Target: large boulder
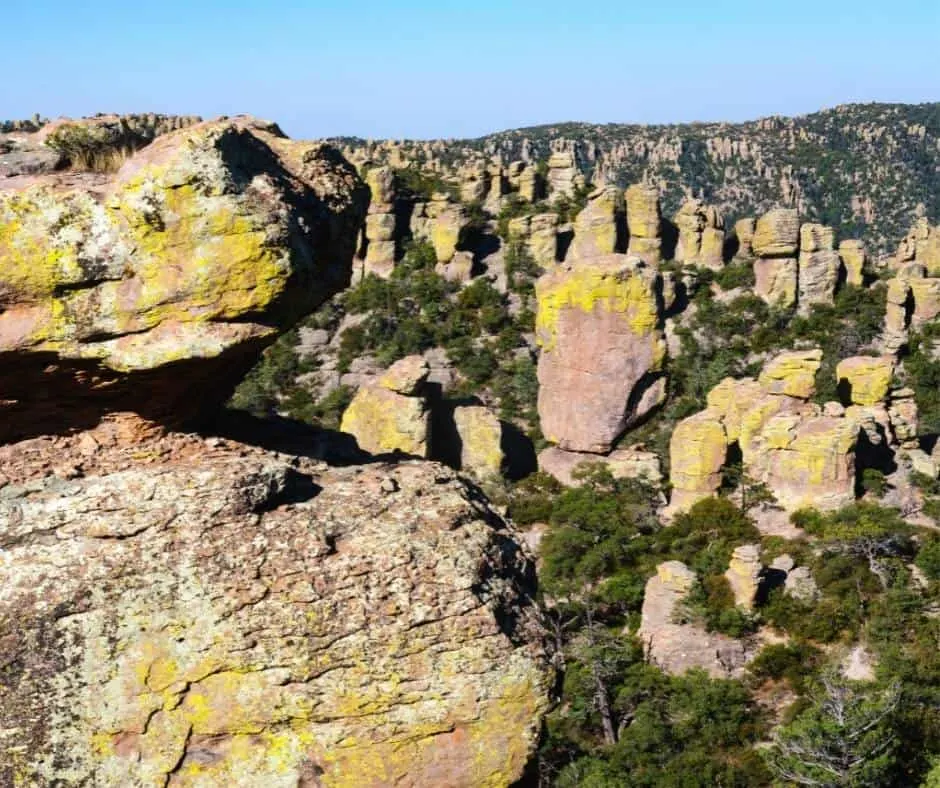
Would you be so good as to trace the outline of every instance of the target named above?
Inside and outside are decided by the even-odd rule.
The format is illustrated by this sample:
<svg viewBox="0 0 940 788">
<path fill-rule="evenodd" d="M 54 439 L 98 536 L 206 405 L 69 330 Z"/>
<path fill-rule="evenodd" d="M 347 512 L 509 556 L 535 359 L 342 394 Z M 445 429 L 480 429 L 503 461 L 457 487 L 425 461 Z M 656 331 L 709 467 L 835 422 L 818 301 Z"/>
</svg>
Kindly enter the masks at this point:
<svg viewBox="0 0 940 788">
<path fill-rule="evenodd" d="M 798 251 L 800 238 L 800 227 L 798 211 L 794 209 L 777 208 L 770 211 L 758 218 L 754 234 L 751 240 L 754 253 L 761 257 L 795 257 Z"/>
<path fill-rule="evenodd" d="M 359 448 L 371 454 L 380 455 L 398 452 L 419 457 L 428 457 L 430 432 L 430 410 L 421 390 L 429 374 L 428 362 L 421 356 L 409 356 L 395 363 L 374 383 L 360 388 L 342 416 L 340 430 L 355 437 Z"/>
<path fill-rule="evenodd" d="M 806 312 L 815 304 L 832 304 L 839 280 L 841 265 L 841 259 L 835 247 L 835 233 L 833 228 L 818 224 L 803 224 L 800 231 L 799 276 L 799 290 L 798 299 L 801 311 Z"/>
<path fill-rule="evenodd" d="M 329 145 L 288 141 L 273 126 L 245 118 L 196 125 L 162 136 L 130 158 L 116 174 L 70 173 L 0 179 L 0 342 L 3 427 L 0 437 L 61 430 L 96 423 L 105 412 L 134 410 L 158 422 L 181 423 L 219 405 L 277 334 L 349 282 L 357 237 L 366 206 L 366 191 L 352 167 Z"/>
<path fill-rule="evenodd" d="M 679 511 L 689 508 L 697 501 L 715 494 L 720 487 L 722 469 L 727 460 L 728 438 L 720 413 L 710 408 L 680 421 L 676 426 L 670 439 L 670 479 L 672 486 L 671 510 Z"/>
<path fill-rule="evenodd" d="M 864 286 L 865 275 L 868 264 L 868 256 L 864 242 L 854 239 L 847 239 L 840 242 L 838 252 L 846 274 L 846 284 L 858 287 Z"/>
<path fill-rule="evenodd" d="M 665 392 L 658 384 L 666 351 L 657 296 L 658 273 L 637 260 L 619 254 L 559 266 L 536 282 L 537 310 L 536 329 L 541 351 L 538 367 L 539 390 L 538 405 L 542 429 L 547 439 L 567 450 L 606 453 L 623 431 L 661 402 Z"/>
<path fill-rule="evenodd" d="M 723 219 L 716 208 L 706 205 L 701 199 L 688 199 L 680 208 L 674 219 L 678 232 L 678 239 L 674 257 L 677 262 L 702 266 L 714 270 L 719 270 L 723 267 L 724 229 Z"/>
<path fill-rule="evenodd" d="M 927 277 L 940 277 L 940 226 L 932 226 L 926 218 L 919 218 L 907 235 L 900 244 L 894 262 L 894 267 L 899 268 L 910 262 L 916 262 L 924 267 Z"/>
<path fill-rule="evenodd" d="M 478 478 L 485 479 L 500 476 L 507 460 L 503 449 L 503 425 L 495 414 L 484 406 L 462 406 L 454 409 L 454 419 L 456 430 L 460 443 L 460 466 L 462 470 L 470 472 Z"/>
<path fill-rule="evenodd" d="M 884 401 L 890 389 L 894 372 L 894 358 L 890 356 L 873 357 L 857 356 L 844 359 L 837 364 L 836 373 L 837 381 L 846 387 L 848 398 L 853 405 L 872 406 Z"/>
<path fill-rule="evenodd" d="M 3 468 L 11 482 L 0 499 L 0 654 L 0 727 L 3 731 L 0 785 L 193 786 L 507 786 L 519 779 L 537 743 L 553 682 L 538 613 L 530 601 L 535 593 L 533 568 L 499 517 L 447 468 L 422 462 L 331 470 L 306 458 L 276 455 L 242 444 L 173 436 L 105 452 L 89 432 L 45 444 L 33 474 L 20 472 L 35 446 L 4 447 Z M 44 462 L 85 463 L 87 477 L 69 480 L 41 471 Z"/>
</svg>

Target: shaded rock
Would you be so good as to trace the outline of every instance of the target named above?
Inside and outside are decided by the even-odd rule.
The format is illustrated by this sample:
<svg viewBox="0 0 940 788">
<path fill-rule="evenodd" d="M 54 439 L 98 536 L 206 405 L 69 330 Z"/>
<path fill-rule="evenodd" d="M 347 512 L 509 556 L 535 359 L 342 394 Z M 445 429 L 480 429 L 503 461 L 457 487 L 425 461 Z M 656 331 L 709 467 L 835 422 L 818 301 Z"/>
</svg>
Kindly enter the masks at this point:
<svg viewBox="0 0 940 788">
<path fill-rule="evenodd" d="M 541 277 L 536 284 L 537 310 L 537 338 L 542 349 L 538 366 L 539 389 L 538 406 L 542 429 L 547 439 L 567 450 L 603 453 L 610 450 L 615 440 L 633 423 L 643 416 L 650 405 L 642 396 L 661 371 L 665 353 L 657 299 L 657 273 L 640 262 L 619 254 L 561 266 Z"/>
<path fill-rule="evenodd" d="M 539 469 L 549 474 L 563 484 L 573 486 L 577 484 L 574 474 L 575 470 L 588 464 L 600 464 L 606 467 L 615 478 L 644 479 L 655 486 L 662 482 L 662 473 L 658 456 L 653 452 L 631 449 L 618 449 L 606 455 L 566 451 L 557 447 L 549 447 L 541 452 L 538 456 Z"/>
<path fill-rule="evenodd" d="M 437 263 L 435 269 L 437 273 L 447 280 L 453 282 L 461 284 L 469 282 L 472 278 L 474 263 L 474 258 L 472 252 L 456 252 L 448 263 Z"/>
<path fill-rule="evenodd" d="M 290 464 L 247 446 L 210 447 L 201 443 L 182 459 L 70 481 L 38 480 L 33 493 L 0 500 L 0 541 L 5 549 L 0 575 L 0 632 L 8 678 L 0 719 L 6 737 L 0 784 L 121 786 L 158 784 L 339 786 L 364 776 L 381 785 L 509 785 L 520 777 L 538 741 L 541 719 L 549 706 L 552 677 L 537 612 L 528 600 L 535 591 L 531 566 L 500 519 L 448 470 L 425 462 L 331 470 L 305 460 Z"/>
<path fill-rule="evenodd" d="M 4 435 L 53 431 L 93 423 L 106 411 L 136 410 L 154 420 L 177 425 L 219 405 L 276 335 L 348 283 L 356 240 L 365 210 L 365 190 L 351 166 L 326 144 L 292 142 L 272 131 L 270 124 L 240 119 L 202 124 L 162 136 L 128 160 L 116 175 L 91 173 L 3 179 L 0 188 L 0 353 L 4 353 Z M 55 399 L 37 397 L 41 379 L 50 382 Z"/>
<path fill-rule="evenodd" d="M 757 221 L 755 217 L 746 217 L 735 222 L 734 228 L 734 232 L 738 242 L 738 246 L 735 256 L 740 259 L 750 259 L 754 256 L 753 239 L 756 232 L 756 223 Z"/>
</svg>

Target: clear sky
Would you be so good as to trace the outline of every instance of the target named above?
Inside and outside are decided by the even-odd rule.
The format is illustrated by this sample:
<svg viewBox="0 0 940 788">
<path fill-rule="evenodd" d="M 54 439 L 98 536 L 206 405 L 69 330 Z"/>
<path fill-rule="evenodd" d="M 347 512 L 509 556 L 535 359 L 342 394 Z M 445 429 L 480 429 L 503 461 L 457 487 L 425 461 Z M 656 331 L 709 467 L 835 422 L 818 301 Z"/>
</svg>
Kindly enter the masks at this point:
<svg viewBox="0 0 940 788">
<path fill-rule="evenodd" d="M 443 0 L 338 0 L 162 0 L 152 4 L 121 0 L 0 0 L 0 118 L 150 111 L 204 115 L 249 113 L 275 120 L 292 136 L 437 137 L 474 136 L 501 129 L 565 120 L 648 123 L 705 120 L 745 120 L 769 114 L 799 114 L 849 101 L 940 101 L 940 0 L 593 0 L 478 0 L 472 3 Z"/>
</svg>

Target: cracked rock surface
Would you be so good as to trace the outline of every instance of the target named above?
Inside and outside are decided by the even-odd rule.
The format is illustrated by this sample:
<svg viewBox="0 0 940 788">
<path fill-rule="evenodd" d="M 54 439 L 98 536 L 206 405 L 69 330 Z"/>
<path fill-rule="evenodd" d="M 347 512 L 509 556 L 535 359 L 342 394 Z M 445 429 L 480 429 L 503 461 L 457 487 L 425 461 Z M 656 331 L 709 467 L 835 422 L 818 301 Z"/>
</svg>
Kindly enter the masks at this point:
<svg viewBox="0 0 940 788">
<path fill-rule="evenodd" d="M 132 443 L 83 433 L 0 447 L 5 477 L 0 488 L 0 785 L 191 786 L 499 786 L 518 780 L 534 748 L 553 679 L 535 605 L 532 565 L 502 522 L 473 488 L 443 466 L 419 461 L 338 468 L 225 440 L 179 434 L 138 436 Z"/>
</svg>

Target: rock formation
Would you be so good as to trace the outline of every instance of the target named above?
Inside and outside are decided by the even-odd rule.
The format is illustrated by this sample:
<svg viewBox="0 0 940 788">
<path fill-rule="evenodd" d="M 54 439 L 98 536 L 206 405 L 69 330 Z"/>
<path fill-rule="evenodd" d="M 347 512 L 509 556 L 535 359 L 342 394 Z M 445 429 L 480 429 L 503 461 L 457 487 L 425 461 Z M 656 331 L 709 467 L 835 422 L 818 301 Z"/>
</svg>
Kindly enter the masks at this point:
<svg viewBox="0 0 940 788">
<path fill-rule="evenodd" d="M 798 213 L 792 209 L 775 209 L 759 217 L 752 240 L 753 253 L 759 258 L 753 263 L 756 281 L 755 293 L 769 303 L 782 307 L 794 306 L 797 299 L 798 268 L 797 259 L 800 229 Z"/>
<path fill-rule="evenodd" d="M 662 222 L 658 188 L 645 184 L 634 184 L 627 189 L 625 194 L 628 232 L 629 236 L 629 254 L 640 258 L 651 265 L 656 265 L 662 260 Z"/>
<path fill-rule="evenodd" d="M 365 190 L 352 168 L 328 145 L 288 141 L 272 125 L 246 119 L 200 124 L 158 137 L 126 162 L 116 174 L 61 173 L 0 179 L 0 349 L 5 361 L 2 379 L 4 425 L 0 437 L 92 425 L 107 411 L 136 410 L 153 420 L 180 423 L 220 404 L 277 333 L 349 282 L 353 253 L 366 202 Z"/>
<path fill-rule="evenodd" d="M 368 171 L 365 178 L 371 197 L 364 231 L 365 235 L 366 247 L 363 265 L 364 274 L 374 274 L 386 279 L 393 270 L 397 255 L 396 237 L 397 221 L 395 202 L 395 191 L 394 174 L 390 167 L 380 167 Z"/>
<path fill-rule="evenodd" d="M 749 260 L 754 257 L 753 240 L 756 230 L 756 218 L 752 217 L 746 217 L 735 222 L 734 228 L 734 232 L 738 245 L 735 255 L 738 259 Z"/>
<path fill-rule="evenodd" d="M 895 268 L 903 267 L 906 263 L 915 262 L 923 266 L 927 277 L 940 277 L 940 226 L 931 226 L 927 218 L 920 218 L 901 242 L 893 262 Z"/>
<path fill-rule="evenodd" d="M 484 406 L 464 406 L 454 409 L 454 420 L 461 447 L 460 465 L 462 470 L 468 471 L 478 478 L 483 479 L 500 476 L 506 460 L 503 448 L 503 427 L 497 416 Z"/>
<path fill-rule="evenodd" d="M 3 650 L 0 785 L 324 785 L 509 785 L 519 777 L 537 741 L 541 716 L 548 706 L 551 676 L 531 595 L 532 568 L 501 521 L 450 470 L 422 462 L 330 470 L 316 461 L 274 454 L 225 440 L 173 435 L 107 448 L 100 433 L 82 433 L 66 440 L 38 439 L 0 449 L 9 483 L 0 494 L 0 642 Z M 62 478 L 38 471 L 49 458 L 72 469 Z"/>
<path fill-rule="evenodd" d="M 397 452 L 418 457 L 427 457 L 429 448 L 430 411 L 422 390 L 429 373 L 427 362 L 422 356 L 409 356 L 395 363 L 374 383 L 360 388 L 343 415 L 340 430 L 356 438 L 359 448 L 371 454 L 379 455 Z"/>
<path fill-rule="evenodd" d="M 760 544 L 749 544 L 736 547 L 733 552 L 728 569 L 724 575 L 732 589 L 736 606 L 749 610 L 754 608 L 757 598 L 763 571 L 763 567 L 760 560 Z"/>
<path fill-rule="evenodd" d="M 674 219 L 678 232 L 678 238 L 675 254 L 675 260 L 682 263 L 696 265 L 714 270 L 720 270 L 724 264 L 723 254 L 725 236 L 723 219 L 717 210 L 698 199 L 690 199 L 683 204 Z"/>
<path fill-rule="evenodd" d="M 542 213 L 533 215 L 521 217 L 511 220 L 509 224 L 509 237 L 518 239 L 536 264 L 544 269 L 548 269 L 556 263 L 558 256 L 558 216 L 554 213 Z"/>
<path fill-rule="evenodd" d="M 877 357 L 859 356 L 844 359 L 837 364 L 836 375 L 838 383 L 848 388 L 846 394 L 852 405 L 873 406 L 884 401 L 889 393 L 895 366 L 893 357 L 887 356 Z"/>
<path fill-rule="evenodd" d="M 548 183 L 550 195 L 554 197 L 561 196 L 572 196 L 576 190 L 583 187 L 585 182 L 582 173 L 578 167 L 575 155 L 572 150 L 553 151 L 547 162 L 548 172 Z"/>
<path fill-rule="evenodd" d="M 568 251 L 568 257 L 574 261 L 624 251 L 626 246 L 625 231 L 624 201 L 622 192 L 615 187 L 607 186 L 596 190 L 589 195 L 587 205 L 577 216 L 574 225 L 574 238 Z"/>
<path fill-rule="evenodd" d="M 576 485 L 575 471 L 589 464 L 600 464 L 607 468 L 615 478 L 643 479 L 655 486 L 662 482 L 662 472 L 659 458 L 655 453 L 634 448 L 618 449 L 606 455 L 568 451 L 552 446 L 542 451 L 538 456 L 539 469 L 549 474 L 563 484 L 570 486 Z"/>
<path fill-rule="evenodd" d="M 838 250 L 841 261 L 846 273 L 846 284 L 862 288 L 865 282 L 865 275 L 868 264 L 868 257 L 865 245 L 861 240 L 848 239 L 840 242 Z"/>
<path fill-rule="evenodd" d="M 865 401 L 847 408 L 836 402 L 821 407 L 808 401 L 815 389 L 815 376 L 821 361 L 819 350 L 785 352 L 767 362 L 759 378 L 725 379 L 708 394 L 708 408 L 677 424 L 670 443 L 672 498 L 669 508 L 680 511 L 717 491 L 729 448 L 736 444 L 748 476 L 767 485 L 783 508 L 792 511 L 809 505 L 822 510 L 837 509 L 854 501 L 857 476 L 856 449 L 862 431 L 872 445 L 892 444 L 885 449 L 902 447 L 916 435 L 916 406 L 911 399 L 899 397 L 884 386 L 885 359 L 847 359 L 839 368 L 839 378 L 854 380 L 852 400 Z M 873 401 L 875 393 L 881 393 L 881 401 Z"/>
<path fill-rule="evenodd" d="M 799 293 L 798 298 L 801 311 L 807 312 L 813 304 L 832 304 L 839 279 L 841 259 L 835 245 L 835 231 L 830 227 L 812 223 L 802 225 L 800 232 L 800 249 L 798 261 L 799 279 Z"/>
<path fill-rule="evenodd" d="M 446 194 L 435 194 L 431 201 L 417 203 L 414 207 L 410 224 L 410 230 L 413 237 L 429 241 L 434 248 L 439 263 L 446 263 L 450 262 L 464 238 L 469 222 L 469 218 L 464 207 L 458 203 L 451 202 Z"/>
<path fill-rule="evenodd" d="M 662 332 L 657 295 L 658 273 L 637 260 L 621 255 L 611 255 L 563 265 L 541 277 L 535 285 L 538 305 L 536 328 L 541 351 L 538 366 L 539 391 L 538 406 L 543 433 L 550 441 L 569 451 L 606 453 L 625 429 L 661 402 L 665 392 L 659 377 L 665 354 L 665 343 Z"/>
<path fill-rule="evenodd" d="M 751 655 L 745 643 L 721 634 L 707 632 L 703 626 L 690 623 L 680 623 L 676 620 L 680 605 L 697 581 L 697 575 L 680 561 L 669 561 L 657 566 L 657 573 L 646 584 L 641 615 L 641 624 L 636 636 L 642 641 L 648 660 L 670 674 L 680 675 L 693 668 L 701 668 L 717 679 L 742 675 L 743 667 Z"/>
</svg>

